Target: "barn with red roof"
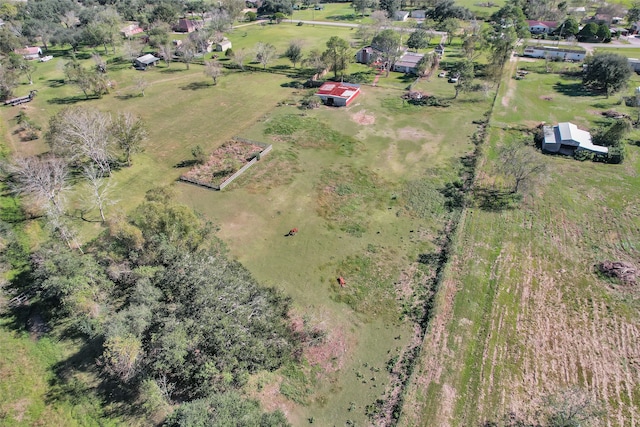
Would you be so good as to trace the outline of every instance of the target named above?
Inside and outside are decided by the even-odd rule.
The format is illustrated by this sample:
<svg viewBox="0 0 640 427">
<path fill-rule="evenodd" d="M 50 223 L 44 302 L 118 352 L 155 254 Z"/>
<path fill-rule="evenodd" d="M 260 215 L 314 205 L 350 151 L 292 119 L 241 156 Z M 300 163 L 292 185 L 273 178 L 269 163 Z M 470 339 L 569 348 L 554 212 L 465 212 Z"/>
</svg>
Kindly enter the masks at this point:
<svg viewBox="0 0 640 427">
<path fill-rule="evenodd" d="M 360 93 L 360 85 L 347 83 L 335 82 L 325 82 L 318 90 L 317 94 L 323 102 L 325 104 L 329 106 L 348 106 Z"/>
</svg>

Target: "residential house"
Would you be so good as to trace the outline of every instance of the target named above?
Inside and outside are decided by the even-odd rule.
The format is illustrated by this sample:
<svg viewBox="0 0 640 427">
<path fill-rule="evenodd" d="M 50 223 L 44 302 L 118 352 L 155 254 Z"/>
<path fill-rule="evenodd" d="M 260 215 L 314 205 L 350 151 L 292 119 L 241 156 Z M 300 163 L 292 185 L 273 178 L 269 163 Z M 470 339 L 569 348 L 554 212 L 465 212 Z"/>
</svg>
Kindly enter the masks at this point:
<svg viewBox="0 0 640 427">
<path fill-rule="evenodd" d="M 584 59 L 587 51 L 567 48 L 562 48 L 554 46 L 528 46 L 524 48 L 523 56 L 538 58 L 548 58 L 550 59 L 559 58 L 563 60 L 574 61 L 580 61 Z"/>
<path fill-rule="evenodd" d="M 394 20 L 397 21 L 406 21 L 406 20 L 409 16 L 409 12 L 407 11 L 396 11 L 394 16 Z"/>
<path fill-rule="evenodd" d="M 225 38 L 221 41 L 215 44 L 215 50 L 219 52 L 226 52 L 227 50 L 232 48 L 232 43 L 226 38 Z"/>
<path fill-rule="evenodd" d="M 382 54 L 380 51 L 371 46 L 367 46 L 362 48 L 356 52 L 356 62 L 364 64 L 370 64 L 375 62 L 379 60 Z"/>
<path fill-rule="evenodd" d="M 548 34 L 552 32 L 556 29 L 558 25 L 556 21 L 545 21 L 531 20 L 527 20 L 528 26 L 531 34 Z"/>
<path fill-rule="evenodd" d="M 42 51 L 40 47 L 24 47 L 26 48 L 19 49 L 15 49 L 14 52 L 15 53 L 19 55 L 22 55 L 24 59 L 28 60 L 32 60 L 37 59 L 42 55 Z"/>
<path fill-rule="evenodd" d="M 605 14 L 596 14 L 591 17 L 583 19 L 583 23 L 586 24 L 591 23 L 595 23 L 599 25 L 605 24 L 609 26 L 612 22 L 613 18 L 611 15 Z"/>
<path fill-rule="evenodd" d="M 640 21 L 638 21 L 633 23 L 632 23 L 629 29 L 632 34 L 636 34 L 640 32 Z"/>
<path fill-rule="evenodd" d="M 628 62 L 630 67 L 634 72 L 639 73 L 640 71 L 640 59 L 632 58 L 628 58 Z"/>
<path fill-rule="evenodd" d="M 436 47 L 435 47 L 434 51 L 437 55 L 441 56 L 444 54 L 445 48 L 443 44 L 440 44 Z"/>
<path fill-rule="evenodd" d="M 411 52 L 405 52 L 392 66 L 392 71 L 394 71 L 409 74 L 417 74 L 417 65 L 424 56 L 424 54 L 417 53 Z"/>
<path fill-rule="evenodd" d="M 332 82 L 326 82 L 318 89 L 317 94 L 325 105 L 332 106 L 348 106 L 360 93 L 360 85 L 355 84 Z"/>
<path fill-rule="evenodd" d="M 120 32 L 123 37 L 128 38 L 132 37 L 134 35 L 139 34 L 143 32 L 143 30 L 139 25 L 137 22 L 132 22 L 127 25 L 121 28 Z"/>
<path fill-rule="evenodd" d="M 158 58 L 151 54 L 147 54 L 142 56 L 135 59 L 134 64 L 135 68 L 142 70 L 146 70 L 146 68 L 154 66 L 160 61 L 160 58 Z"/>
<path fill-rule="evenodd" d="M 202 21 L 198 20 L 193 20 L 184 18 L 180 18 L 175 28 L 174 28 L 176 32 L 181 32 L 190 33 L 201 29 L 204 25 Z"/>
<path fill-rule="evenodd" d="M 411 17 L 415 19 L 425 19 L 426 17 L 426 10 L 413 10 L 411 13 Z"/>
<path fill-rule="evenodd" d="M 554 126 L 543 126 L 544 138 L 542 145 L 542 150 L 546 152 L 563 154 L 568 155 L 572 155 L 577 151 L 583 150 L 599 154 L 608 154 L 608 148 L 603 146 L 593 145 L 590 132 L 579 129 L 575 124 L 568 122 L 564 122 Z"/>
</svg>

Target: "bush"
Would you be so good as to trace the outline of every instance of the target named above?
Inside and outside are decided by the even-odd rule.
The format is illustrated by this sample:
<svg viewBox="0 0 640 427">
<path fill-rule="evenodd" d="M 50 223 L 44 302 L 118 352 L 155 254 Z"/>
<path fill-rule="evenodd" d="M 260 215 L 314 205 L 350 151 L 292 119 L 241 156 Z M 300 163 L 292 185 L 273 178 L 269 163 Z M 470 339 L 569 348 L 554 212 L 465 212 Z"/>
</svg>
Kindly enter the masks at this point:
<svg viewBox="0 0 640 427">
<path fill-rule="evenodd" d="M 257 13 L 253 12 L 254 11 L 250 11 L 246 13 L 245 14 L 245 19 L 250 22 L 256 21 L 257 19 Z"/>
</svg>

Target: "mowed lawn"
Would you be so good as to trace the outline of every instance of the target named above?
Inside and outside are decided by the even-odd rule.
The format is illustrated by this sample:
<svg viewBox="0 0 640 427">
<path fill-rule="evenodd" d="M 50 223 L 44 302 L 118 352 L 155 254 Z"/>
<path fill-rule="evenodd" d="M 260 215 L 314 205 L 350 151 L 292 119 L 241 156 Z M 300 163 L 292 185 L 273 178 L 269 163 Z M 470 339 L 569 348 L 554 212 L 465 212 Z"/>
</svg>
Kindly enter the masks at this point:
<svg viewBox="0 0 640 427">
<path fill-rule="evenodd" d="M 598 399 L 607 414 L 597 425 L 627 426 L 640 415 L 640 373 L 634 361 L 640 357 L 640 322 L 637 290 L 602 278 L 594 271 L 597 263 L 608 260 L 618 260 L 637 263 L 640 258 L 640 199 L 636 196 L 640 183 L 640 146 L 629 143 L 627 158 L 621 166 L 576 161 L 559 156 L 546 156 L 531 148 L 531 154 L 547 163 L 548 170 L 531 188 L 518 209 L 495 212 L 472 208 L 466 209 L 455 243 L 455 250 L 446 271 L 433 320 L 406 400 L 400 425 L 410 426 L 428 418 L 435 425 L 477 425 L 488 420 L 498 420 L 511 411 L 525 417 L 550 394 L 575 387 Z M 581 93 L 577 88 L 578 81 L 547 73 L 530 73 L 523 81 L 505 80 L 499 94 L 485 151 L 487 155 L 479 173 L 478 186 L 495 175 L 495 148 L 509 138 L 517 137 L 517 128 L 541 122 L 574 121 L 582 127 L 590 128 L 603 122 L 599 111 L 614 109 L 634 115 L 633 110 L 619 104 L 620 94 L 608 98 Z M 521 62 L 520 67 L 536 65 Z"/>
</svg>

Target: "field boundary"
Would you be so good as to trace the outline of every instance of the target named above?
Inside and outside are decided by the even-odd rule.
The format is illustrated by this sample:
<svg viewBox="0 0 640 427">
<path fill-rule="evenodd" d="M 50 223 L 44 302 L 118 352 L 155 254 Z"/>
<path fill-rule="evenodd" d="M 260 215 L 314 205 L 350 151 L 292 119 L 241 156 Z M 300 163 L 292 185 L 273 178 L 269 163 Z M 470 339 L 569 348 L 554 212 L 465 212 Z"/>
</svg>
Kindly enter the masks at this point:
<svg viewBox="0 0 640 427">
<path fill-rule="evenodd" d="M 260 142 L 238 137 L 233 137 L 232 140 L 238 142 L 259 146 L 263 148 L 257 155 L 233 174 L 218 185 L 212 185 L 201 181 L 188 178 L 181 176 L 179 179 L 180 181 L 218 191 L 222 190 L 230 184 L 258 161 L 265 155 L 269 153 L 273 148 L 271 144 Z"/>
</svg>

